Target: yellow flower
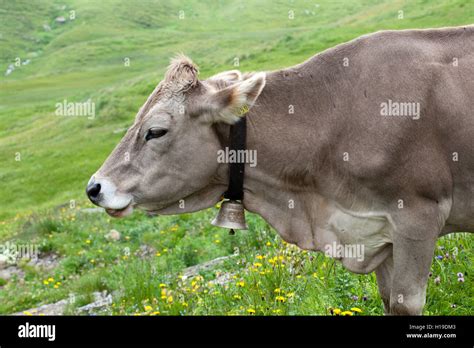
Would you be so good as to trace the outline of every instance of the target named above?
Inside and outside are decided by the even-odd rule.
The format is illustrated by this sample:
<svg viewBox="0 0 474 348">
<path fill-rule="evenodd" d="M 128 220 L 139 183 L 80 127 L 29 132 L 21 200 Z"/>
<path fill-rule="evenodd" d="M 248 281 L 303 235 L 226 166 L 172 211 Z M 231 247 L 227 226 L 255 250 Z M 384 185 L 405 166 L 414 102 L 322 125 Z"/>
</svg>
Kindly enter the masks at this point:
<svg viewBox="0 0 474 348">
<path fill-rule="evenodd" d="M 90 241 L 89 239 L 84 242 L 87 244 L 91 244 L 91 239 Z"/>
<path fill-rule="evenodd" d="M 245 286 L 245 282 L 243 281 L 239 281 L 238 283 L 237 281 L 237 286 L 240 287 L 244 287 Z"/>
<path fill-rule="evenodd" d="M 169 302 L 167 303 L 172 303 L 173 301 L 173 297 L 172 296 L 168 296 L 167 301 Z"/>
<path fill-rule="evenodd" d="M 154 315 L 158 315 L 161 313 L 159 311 L 155 311 L 150 314 L 154 316 Z"/>
<path fill-rule="evenodd" d="M 337 315 L 341 314 L 342 311 L 340 309 L 336 308 L 334 309 L 333 310 L 333 314 Z"/>
<path fill-rule="evenodd" d="M 183 307 L 188 307 L 188 303 L 187 302 L 183 302 L 181 303 Z"/>
<path fill-rule="evenodd" d="M 356 307 L 352 307 L 350 310 L 354 312 L 361 313 L 362 311 L 360 308 Z"/>
<path fill-rule="evenodd" d="M 156 254 L 154 254 L 158 257 L 162 255 L 161 254 L 160 252 L 156 252 Z"/>
<path fill-rule="evenodd" d="M 287 293 L 286 297 L 287 296 L 289 298 L 294 296 L 294 293 L 293 292 Z"/>
<path fill-rule="evenodd" d="M 343 311 L 342 313 L 341 311 L 341 316 L 353 316 L 353 312 L 349 311 Z"/>
<path fill-rule="evenodd" d="M 275 298 L 277 302 L 281 302 L 282 303 L 286 301 L 286 298 L 283 296 L 278 296 Z"/>
<path fill-rule="evenodd" d="M 315 271 L 312 275 L 314 278 L 318 278 L 318 276 L 316 272 Z"/>
<path fill-rule="evenodd" d="M 259 260 L 263 260 L 264 256 L 260 255 L 258 255 L 255 257 Z"/>
<path fill-rule="evenodd" d="M 46 280 L 49 282 L 54 282 L 54 278 L 51 277 Z"/>
<path fill-rule="evenodd" d="M 50 284 L 49 283 L 49 281 L 47 280 L 43 280 L 43 284 L 46 285 Z"/>
<path fill-rule="evenodd" d="M 249 308 L 248 310 L 247 308 L 247 313 L 251 314 L 255 314 L 256 313 L 255 309 L 251 308 Z"/>
<path fill-rule="evenodd" d="M 236 294 L 236 295 L 233 296 L 234 299 L 240 300 L 241 298 L 241 296 Z"/>
<path fill-rule="evenodd" d="M 145 311 L 147 311 L 147 312 L 152 310 L 153 309 L 152 306 L 147 305 L 145 306 L 144 307 Z"/>
<path fill-rule="evenodd" d="M 275 309 L 271 311 L 276 314 L 280 314 L 282 312 L 281 309 Z"/>
<path fill-rule="evenodd" d="M 220 240 L 216 239 L 214 242 L 217 244 L 221 243 L 220 242 Z"/>
<path fill-rule="evenodd" d="M 275 290 L 274 288 L 274 292 L 279 294 L 280 292 L 281 294 L 281 289 L 280 288 L 276 288 Z"/>
<path fill-rule="evenodd" d="M 160 288 L 165 288 L 166 286 L 166 284 L 162 283 L 159 284 Z"/>
<path fill-rule="evenodd" d="M 271 242 L 267 242 L 266 245 L 267 246 L 271 246 L 272 245 Z"/>
<path fill-rule="evenodd" d="M 255 264 L 254 262 L 254 267 L 256 267 L 257 268 L 262 266 L 262 263 L 256 262 Z"/>
<path fill-rule="evenodd" d="M 90 263 L 95 263 L 95 261 L 96 260 L 92 259 L 91 258 Z"/>
</svg>

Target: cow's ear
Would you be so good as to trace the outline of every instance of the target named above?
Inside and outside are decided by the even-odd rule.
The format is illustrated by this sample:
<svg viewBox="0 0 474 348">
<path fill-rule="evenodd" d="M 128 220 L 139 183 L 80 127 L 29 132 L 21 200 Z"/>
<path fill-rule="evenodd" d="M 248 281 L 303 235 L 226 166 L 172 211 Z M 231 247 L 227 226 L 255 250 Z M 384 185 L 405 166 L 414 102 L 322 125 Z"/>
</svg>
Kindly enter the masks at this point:
<svg viewBox="0 0 474 348">
<path fill-rule="evenodd" d="M 208 79 L 210 82 L 219 81 L 224 81 L 228 83 L 233 83 L 242 80 L 242 75 L 240 71 L 236 70 L 231 70 L 229 71 L 225 71 L 212 76 Z"/>
<path fill-rule="evenodd" d="M 211 93 L 206 99 L 206 104 L 203 109 L 206 118 L 210 118 L 210 121 L 215 122 L 224 122 L 229 124 L 233 124 L 239 120 L 239 118 L 244 116 L 254 104 L 264 87 L 266 80 L 266 74 L 262 72 L 256 73 L 247 79 L 237 82 L 226 88 Z"/>
</svg>

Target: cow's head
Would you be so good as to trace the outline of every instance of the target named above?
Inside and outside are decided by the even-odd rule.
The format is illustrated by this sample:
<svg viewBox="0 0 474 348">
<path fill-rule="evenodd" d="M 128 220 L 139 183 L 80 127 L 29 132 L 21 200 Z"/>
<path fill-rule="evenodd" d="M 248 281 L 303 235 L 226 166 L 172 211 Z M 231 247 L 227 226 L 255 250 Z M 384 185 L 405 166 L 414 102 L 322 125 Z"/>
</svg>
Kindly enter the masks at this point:
<svg viewBox="0 0 474 348">
<path fill-rule="evenodd" d="M 87 187 L 87 194 L 93 203 L 105 208 L 110 215 L 120 217 L 131 213 L 134 207 L 139 207 L 151 212 L 170 214 L 194 211 L 209 207 L 217 202 L 226 188 L 226 184 L 222 179 L 223 165 L 217 162 L 218 150 L 222 148 L 221 140 L 218 135 L 216 124 L 221 123 L 231 124 L 237 121 L 242 108 L 251 107 L 265 86 L 265 73 L 259 73 L 243 76 L 237 71 L 223 72 L 204 81 L 198 80 L 198 69 L 189 58 L 180 55 L 172 61 L 163 81 L 160 82 L 138 113 L 133 124 L 102 166 L 91 178 Z"/>
</svg>

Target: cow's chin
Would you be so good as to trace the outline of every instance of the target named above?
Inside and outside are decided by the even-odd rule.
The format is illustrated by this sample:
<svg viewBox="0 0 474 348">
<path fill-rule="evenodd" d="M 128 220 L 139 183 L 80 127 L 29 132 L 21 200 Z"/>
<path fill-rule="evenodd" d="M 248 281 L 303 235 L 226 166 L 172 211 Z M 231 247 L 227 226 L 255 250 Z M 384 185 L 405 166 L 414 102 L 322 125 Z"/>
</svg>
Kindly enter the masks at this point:
<svg viewBox="0 0 474 348">
<path fill-rule="evenodd" d="M 107 214 L 115 218 L 121 218 L 130 215 L 133 211 L 134 209 L 133 204 L 129 203 L 125 208 L 121 209 L 110 209 L 106 208 L 105 210 Z"/>
</svg>

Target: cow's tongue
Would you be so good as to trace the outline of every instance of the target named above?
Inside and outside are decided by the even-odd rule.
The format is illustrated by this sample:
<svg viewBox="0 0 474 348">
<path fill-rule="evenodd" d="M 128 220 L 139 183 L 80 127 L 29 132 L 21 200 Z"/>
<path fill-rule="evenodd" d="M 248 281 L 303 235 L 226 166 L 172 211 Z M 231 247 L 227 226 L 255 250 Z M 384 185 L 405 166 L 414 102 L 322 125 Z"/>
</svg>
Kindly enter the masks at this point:
<svg viewBox="0 0 474 348">
<path fill-rule="evenodd" d="M 122 209 L 105 209 L 108 214 L 113 217 L 123 217 L 129 215 L 133 212 L 133 206 L 134 205 L 130 204 L 128 206 Z"/>
</svg>

